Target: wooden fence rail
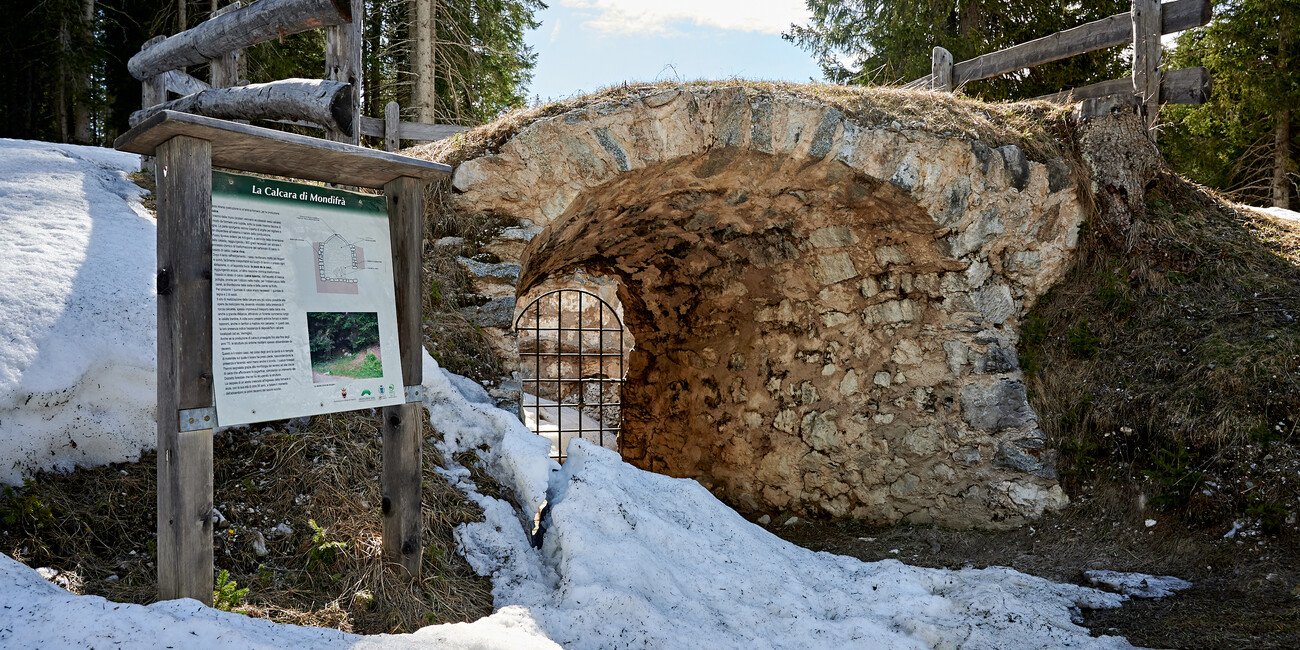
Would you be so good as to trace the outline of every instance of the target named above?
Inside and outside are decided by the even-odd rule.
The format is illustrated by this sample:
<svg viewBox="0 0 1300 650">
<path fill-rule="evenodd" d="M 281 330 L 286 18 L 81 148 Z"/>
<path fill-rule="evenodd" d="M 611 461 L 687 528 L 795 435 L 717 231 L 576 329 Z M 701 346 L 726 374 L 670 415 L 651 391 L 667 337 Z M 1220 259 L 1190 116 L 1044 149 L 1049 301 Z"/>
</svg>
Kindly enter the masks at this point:
<svg viewBox="0 0 1300 650">
<path fill-rule="evenodd" d="M 951 86 L 935 88 L 948 90 L 966 83 L 993 77 L 1098 50 L 1133 43 L 1133 24 L 1131 12 L 1112 16 L 951 65 Z M 1178 0 L 1160 6 L 1160 34 L 1176 33 L 1208 23 L 1212 16 L 1212 4 L 1210 0 Z M 933 74 L 905 84 L 905 88 L 928 88 L 932 86 Z"/>
</svg>

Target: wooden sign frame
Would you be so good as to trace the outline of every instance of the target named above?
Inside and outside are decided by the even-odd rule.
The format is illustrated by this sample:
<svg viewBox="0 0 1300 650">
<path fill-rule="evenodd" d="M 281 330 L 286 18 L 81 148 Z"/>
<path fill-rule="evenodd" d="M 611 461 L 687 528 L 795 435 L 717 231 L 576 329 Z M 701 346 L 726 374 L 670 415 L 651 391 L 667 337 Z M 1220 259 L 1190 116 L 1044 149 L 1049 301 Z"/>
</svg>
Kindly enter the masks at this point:
<svg viewBox="0 0 1300 650">
<path fill-rule="evenodd" d="M 157 382 L 157 562 L 159 599 L 193 598 L 211 605 L 214 571 L 213 536 L 213 428 L 216 424 L 213 394 L 211 184 L 213 167 L 385 190 L 390 226 L 400 355 L 406 404 L 383 407 L 382 496 L 383 529 L 382 557 L 418 578 L 423 549 L 421 534 L 421 394 L 422 376 L 421 259 L 423 228 L 423 190 L 428 182 L 450 176 L 451 167 L 376 150 L 178 112 L 163 110 L 116 139 L 115 149 L 156 157 L 158 349 Z"/>
</svg>

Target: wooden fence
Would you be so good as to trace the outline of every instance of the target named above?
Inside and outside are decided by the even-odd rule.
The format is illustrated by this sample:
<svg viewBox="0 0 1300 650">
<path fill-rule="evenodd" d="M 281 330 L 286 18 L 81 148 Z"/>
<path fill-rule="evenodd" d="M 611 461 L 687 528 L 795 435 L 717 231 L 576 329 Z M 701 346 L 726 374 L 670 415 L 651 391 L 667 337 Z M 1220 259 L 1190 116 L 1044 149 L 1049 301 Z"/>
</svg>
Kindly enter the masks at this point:
<svg viewBox="0 0 1300 650">
<path fill-rule="evenodd" d="M 263 0 L 247 7 L 238 1 L 213 13 L 205 23 L 175 35 L 150 39 L 128 63 L 128 70 L 143 83 L 142 108 L 130 117 L 134 127 L 160 111 L 171 110 L 230 120 L 271 122 L 324 129 L 329 140 L 358 144 L 361 135 L 384 138 L 387 150 L 399 149 L 401 140 L 439 140 L 467 129 L 461 126 L 407 122 L 392 118 L 400 109 L 394 101 L 386 107 L 384 120 L 360 114 L 361 35 L 363 0 Z M 244 76 L 246 48 L 262 42 L 319 28 L 326 29 L 326 79 L 285 79 L 262 84 L 248 84 Z M 184 67 L 206 63 L 210 66 L 210 84 L 185 73 Z"/>
<path fill-rule="evenodd" d="M 1207 24 L 1212 16 L 1212 0 L 1178 0 L 1164 4 L 1156 0 L 1133 0 L 1131 12 L 1112 16 L 1002 50 L 955 63 L 947 50 L 941 47 L 933 48 L 931 74 L 905 84 L 904 88 L 926 88 L 950 92 L 968 82 L 990 78 L 1105 48 L 1131 44 L 1135 48 L 1132 78 L 1111 80 L 1036 98 L 1059 102 L 1093 99 L 1119 94 L 1133 93 L 1143 107 L 1149 125 L 1153 124 L 1161 103 L 1198 104 L 1207 101 L 1211 87 L 1210 73 L 1204 68 L 1165 71 L 1161 70 L 1161 36 Z"/>
</svg>

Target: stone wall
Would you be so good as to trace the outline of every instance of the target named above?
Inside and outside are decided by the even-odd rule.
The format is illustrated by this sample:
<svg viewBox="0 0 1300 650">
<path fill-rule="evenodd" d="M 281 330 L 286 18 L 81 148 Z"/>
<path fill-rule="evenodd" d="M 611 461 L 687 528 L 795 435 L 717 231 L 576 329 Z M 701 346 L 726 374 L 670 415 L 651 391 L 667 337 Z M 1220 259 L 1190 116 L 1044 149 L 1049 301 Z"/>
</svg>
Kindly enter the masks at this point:
<svg viewBox="0 0 1300 650">
<path fill-rule="evenodd" d="M 1082 211 L 1071 167 L 1064 159 L 1030 160 L 1022 149 L 890 123 L 868 126 L 825 104 L 784 94 L 727 89 L 665 91 L 588 107 L 532 123 L 491 155 L 468 160 L 455 170 L 453 203 L 459 211 L 508 213 L 536 232 L 517 259 L 515 290 L 524 297 L 567 282 L 577 268 L 618 295 L 626 326 L 636 341 L 628 359 L 621 452 L 628 461 L 654 471 L 697 479 L 741 510 L 777 510 L 884 521 L 936 522 L 954 526 L 1013 524 L 1066 503 L 1055 476 L 1055 460 L 1029 406 L 1016 354 L 1017 323 L 1027 308 L 1070 267 Z"/>
</svg>

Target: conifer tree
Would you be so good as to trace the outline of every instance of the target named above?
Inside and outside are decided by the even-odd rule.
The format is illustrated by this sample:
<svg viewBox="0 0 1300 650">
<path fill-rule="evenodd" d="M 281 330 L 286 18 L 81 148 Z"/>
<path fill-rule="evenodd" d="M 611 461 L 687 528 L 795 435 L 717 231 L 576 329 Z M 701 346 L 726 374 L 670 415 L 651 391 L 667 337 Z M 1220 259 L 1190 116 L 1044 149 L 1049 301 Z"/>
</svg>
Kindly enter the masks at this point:
<svg viewBox="0 0 1300 650">
<path fill-rule="evenodd" d="M 1243 202 L 1294 208 L 1300 177 L 1297 161 L 1296 113 L 1300 111 L 1300 0 L 1234 0 L 1215 4 L 1214 19 L 1207 26 L 1181 34 L 1172 53 L 1167 56 L 1168 68 L 1205 66 L 1212 72 L 1213 88 L 1209 103 L 1201 106 L 1169 106 L 1161 113 L 1165 123 L 1160 147 L 1177 170 L 1195 181 L 1223 190 Z"/>
<path fill-rule="evenodd" d="M 782 36 L 816 56 L 828 81 L 861 85 L 906 82 L 929 74 L 932 47 L 943 46 L 958 62 L 1128 10 L 1130 4 L 1122 0 L 1077 3 L 1071 0 L 926 0 L 903 2 L 896 0 L 806 0 L 813 17 L 808 25 L 794 25 Z M 1121 48 L 1110 48 L 970 85 L 964 91 L 990 99 L 1026 98 L 1128 75 Z"/>
</svg>

